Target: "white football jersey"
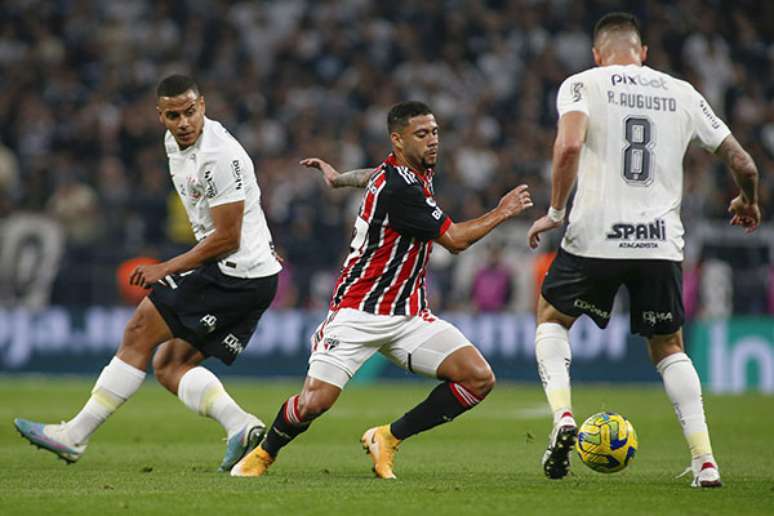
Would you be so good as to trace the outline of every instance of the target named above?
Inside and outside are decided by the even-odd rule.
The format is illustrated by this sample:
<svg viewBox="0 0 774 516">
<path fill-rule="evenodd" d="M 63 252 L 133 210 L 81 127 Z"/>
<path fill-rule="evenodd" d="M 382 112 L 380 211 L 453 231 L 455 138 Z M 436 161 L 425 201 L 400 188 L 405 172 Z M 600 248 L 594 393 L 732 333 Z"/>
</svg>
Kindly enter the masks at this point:
<svg viewBox="0 0 774 516">
<path fill-rule="evenodd" d="M 562 247 L 570 253 L 585 257 L 627 259 L 659 259 L 683 261 L 683 231 L 680 214 L 683 185 L 683 158 L 689 143 L 696 137 L 708 151 L 714 151 L 730 133 L 726 125 L 716 116 L 707 102 L 690 84 L 645 66 L 629 65 L 613 65 L 586 70 L 566 79 L 560 87 L 557 100 L 559 116 L 576 110 L 589 116 L 587 133 L 580 157 L 577 189 Z"/>
<path fill-rule="evenodd" d="M 165 146 L 169 161 L 169 167 L 173 182 L 187 213 L 198 242 L 215 231 L 210 209 L 231 202 L 245 201 L 239 249 L 219 260 L 219 268 L 226 275 L 244 278 L 264 277 L 275 274 L 282 269 L 273 251 L 272 237 L 260 204 L 260 190 L 255 176 L 253 162 L 238 141 L 218 122 L 205 118 L 202 134 L 194 145 L 181 150 L 169 130 L 165 135 Z"/>
</svg>

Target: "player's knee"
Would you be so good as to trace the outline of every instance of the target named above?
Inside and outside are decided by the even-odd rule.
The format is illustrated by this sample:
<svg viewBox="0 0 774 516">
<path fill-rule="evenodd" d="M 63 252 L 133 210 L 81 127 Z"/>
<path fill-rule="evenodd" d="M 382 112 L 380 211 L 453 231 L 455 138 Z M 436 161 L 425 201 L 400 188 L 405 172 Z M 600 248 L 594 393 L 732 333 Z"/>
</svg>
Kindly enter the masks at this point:
<svg viewBox="0 0 774 516">
<path fill-rule="evenodd" d="M 480 398 L 486 397 L 494 388 L 496 381 L 495 375 L 490 366 L 485 361 L 484 363 L 470 366 L 467 379 L 463 384 L 471 390 L 476 395 Z"/>
<path fill-rule="evenodd" d="M 157 353 L 154 357 L 152 363 L 155 377 L 160 384 L 167 389 L 176 392 L 171 388 L 175 377 L 175 369 L 172 363 L 164 357 L 163 357 L 161 353 Z"/>
<path fill-rule="evenodd" d="M 486 369 L 483 373 L 479 380 L 479 391 L 478 393 L 481 398 L 485 397 L 494 389 L 496 382 L 496 378 L 494 373 L 488 365 Z"/>
<path fill-rule="evenodd" d="M 673 354 L 684 352 L 682 333 L 678 331 L 678 332 L 668 335 L 660 335 L 654 336 L 648 339 L 648 346 L 651 359 L 654 364 L 658 364 L 663 359 Z"/>
</svg>

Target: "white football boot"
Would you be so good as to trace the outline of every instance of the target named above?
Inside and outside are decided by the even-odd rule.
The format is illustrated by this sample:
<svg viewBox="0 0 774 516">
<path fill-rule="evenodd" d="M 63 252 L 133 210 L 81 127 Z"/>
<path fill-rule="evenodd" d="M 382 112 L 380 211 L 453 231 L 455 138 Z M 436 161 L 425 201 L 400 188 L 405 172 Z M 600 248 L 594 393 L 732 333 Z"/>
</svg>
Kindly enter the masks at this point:
<svg viewBox="0 0 774 516">
<path fill-rule="evenodd" d="M 86 449 L 87 443 L 78 444 L 73 442 L 67 431 L 65 423 L 59 424 L 44 424 L 20 418 L 15 418 L 14 424 L 19 433 L 33 445 L 51 452 L 69 464 L 76 462 L 82 456 Z"/>
<path fill-rule="evenodd" d="M 690 487 L 703 488 L 714 488 L 722 486 L 722 482 L 720 477 L 719 470 L 714 459 L 711 457 L 707 459 L 701 458 L 692 461 L 691 469 L 693 474 L 693 480 Z"/>
<path fill-rule="evenodd" d="M 549 436 L 549 440 L 547 448 L 542 459 L 542 464 L 545 475 L 551 479 L 561 479 L 567 475 L 570 467 L 569 456 L 576 440 L 578 431 L 576 422 L 570 412 L 565 412 L 559 420 L 555 424 Z"/>
</svg>

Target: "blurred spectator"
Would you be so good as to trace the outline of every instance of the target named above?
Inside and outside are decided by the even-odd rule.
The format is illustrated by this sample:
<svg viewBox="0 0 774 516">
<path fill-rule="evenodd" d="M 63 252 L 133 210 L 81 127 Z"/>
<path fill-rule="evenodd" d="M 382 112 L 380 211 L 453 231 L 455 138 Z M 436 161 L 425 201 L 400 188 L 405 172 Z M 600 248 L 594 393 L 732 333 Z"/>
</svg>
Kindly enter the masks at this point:
<svg viewBox="0 0 774 516">
<path fill-rule="evenodd" d="M 15 198 L 18 194 L 19 175 L 18 162 L 12 151 L 4 145 L 0 144 L 0 218 L 3 218 L 11 213 Z"/>
<path fill-rule="evenodd" d="M 225 0 L 184 0 L 176 3 L 139 0 L 130 2 L 5 0 L 0 15 L 0 139 L 18 160 L 18 173 L 7 171 L 0 148 L 0 217 L 16 210 L 51 210 L 67 225 L 72 244 L 91 245 L 95 270 L 110 270 L 142 248 L 189 243 L 185 217 L 167 200 L 171 190 L 153 92 L 157 81 L 173 71 L 193 74 L 207 101 L 207 114 L 236 134 L 253 158 L 268 219 L 276 241 L 287 250 L 296 292 L 285 304 L 317 307 L 346 250 L 352 222 L 351 206 L 359 203 L 359 191 L 329 192 L 316 177 L 297 165 L 299 158 L 317 154 L 344 169 L 377 165 L 390 149 L 384 116 L 392 103 L 410 98 L 426 101 L 435 110 L 441 127 L 441 156 L 436 184 L 438 201 L 454 219 L 476 216 L 495 205 L 504 192 L 523 181 L 529 184 L 538 213 L 548 208 L 551 151 L 556 123 L 555 96 L 559 83 L 570 74 L 592 65 L 590 48 L 592 23 L 611 8 L 612 2 L 499 0 L 475 2 L 443 0 L 379 2 L 375 0 L 244 2 Z M 728 122 L 764 172 L 774 167 L 774 2 L 731 2 L 727 0 L 654 1 L 638 4 L 653 66 L 693 82 Z M 726 220 L 726 207 L 734 189 L 727 172 L 703 152 L 691 152 L 686 160 L 686 196 L 684 206 L 688 233 L 699 222 Z M 471 286 L 451 270 L 436 270 L 442 306 L 460 305 Z M 761 199 L 764 205 L 774 196 L 774 176 L 762 174 Z M 85 282 L 113 282 L 110 274 L 84 274 Z M 110 291 L 92 284 L 81 290 L 88 303 L 88 293 Z M 768 223 L 774 210 L 763 210 Z"/>
<path fill-rule="evenodd" d="M 98 198 L 93 188 L 66 173 L 59 178 L 57 187 L 48 203 L 48 213 L 64 227 L 67 240 L 71 244 L 82 249 L 96 242 L 100 229 Z"/>
<path fill-rule="evenodd" d="M 476 272 L 472 283 L 471 300 L 473 307 L 479 312 L 499 312 L 507 308 L 512 296 L 513 279 L 511 270 L 502 260 L 502 245 L 491 245 L 486 264 Z"/>
</svg>

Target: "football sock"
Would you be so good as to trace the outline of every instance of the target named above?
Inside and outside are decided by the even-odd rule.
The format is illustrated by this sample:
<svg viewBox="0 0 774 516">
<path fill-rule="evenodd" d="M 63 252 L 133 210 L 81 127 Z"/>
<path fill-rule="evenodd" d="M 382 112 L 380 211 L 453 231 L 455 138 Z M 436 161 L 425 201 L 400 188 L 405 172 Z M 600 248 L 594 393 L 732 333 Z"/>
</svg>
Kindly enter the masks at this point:
<svg viewBox="0 0 774 516">
<path fill-rule="evenodd" d="M 78 414 L 66 424 L 67 433 L 75 444 L 84 444 L 98 427 L 131 396 L 138 390 L 144 380 L 146 373 L 122 361 L 118 357 L 114 357 L 111 361 L 102 371 L 95 384 L 90 398 Z"/>
<path fill-rule="evenodd" d="M 189 370 L 181 377 L 178 388 L 178 397 L 187 407 L 201 415 L 214 419 L 223 426 L 229 438 L 241 430 L 250 415 L 246 412 L 230 397 L 217 377 L 210 371 L 204 367 L 198 366 Z"/>
<path fill-rule="evenodd" d="M 549 404 L 554 416 L 554 423 L 557 423 L 562 416 L 569 412 L 571 415 L 571 392 L 569 370 L 571 362 L 571 353 L 568 330 L 558 323 L 540 323 L 536 331 L 536 346 L 535 350 L 539 373 Z"/>
<path fill-rule="evenodd" d="M 444 382 L 433 389 L 428 397 L 390 425 L 390 430 L 393 436 L 401 440 L 449 421 L 478 404 L 483 399 L 458 383 Z"/>
<path fill-rule="evenodd" d="M 703 456 L 711 456 L 712 452 L 707 424 L 705 418 L 701 390 L 700 380 L 691 360 L 686 354 L 681 352 L 670 355 L 660 361 L 656 367 L 662 378 L 666 392 L 673 404 L 677 416 L 690 449 L 692 458 L 696 459 Z"/>
<path fill-rule="evenodd" d="M 277 456 L 281 448 L 288 444 L 299 435 L 307 430 L 311 422 L 302 422 L 299 414 L 298 403 L 299 395 L 294 395 L 285 402 L 280 409 L 265 438 L 260 446 L 273 457 Z"/>
</svg>

